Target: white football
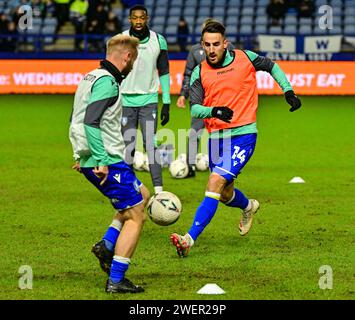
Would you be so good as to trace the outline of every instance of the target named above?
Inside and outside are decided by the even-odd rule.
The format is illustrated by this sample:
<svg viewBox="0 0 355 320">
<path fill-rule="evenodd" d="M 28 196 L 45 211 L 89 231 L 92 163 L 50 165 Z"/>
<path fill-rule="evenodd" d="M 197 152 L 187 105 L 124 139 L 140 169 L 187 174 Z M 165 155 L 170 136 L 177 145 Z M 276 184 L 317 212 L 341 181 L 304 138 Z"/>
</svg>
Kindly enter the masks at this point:
<svg viewBox="0 0 355 320">
<path fill-rule="evenodd" d="M 179 155 L 177 159 L 183 161 L 183 162 L 187 162 L 187 154 L 186 153 L 183 153 L 179 154 Z"/>
<path fill-rule="evenodd" d="M 133 162 L 133 168 L 138 171 L 143 171 L 144 159 L 144 155 L 143 153 L 139 151 L 135 151 Z"/>
<path fill-rule="evenodd" d="M 178 179 L 184 178 L 188 175 L 189 169 L 187 163 L 177 159 L 170 164 L 169 169 L 171 176 Z"/>
<path fill-rule="evenodd" d="M 208 170 L 209 166 L 209 158 L 207 154 L 202 153 L 198 153 L 196 157 L 196 169 L 199 171 L 204 171 Z"/>
<path fill-rule="evenodd" d="M 142 168 L 144 171 L 148 172 L 150 171 L 149 164 L 148 156 L 146 153 L 142 156 L 144 157 Z"/>
<path fill-rule="evenodd" d="M 158 225 L 163 226 L 167 226 L 172 224 L 176 222 L 179 218 L 182 211 L 182 207 L 181 202 L 178 197 L 174 194 L 167 191 L 162 192 L 158 193 L 151 197 L 148 203 L 147 207 L 147 211 L 149 216 L 152 221 Z"/>
</svg>

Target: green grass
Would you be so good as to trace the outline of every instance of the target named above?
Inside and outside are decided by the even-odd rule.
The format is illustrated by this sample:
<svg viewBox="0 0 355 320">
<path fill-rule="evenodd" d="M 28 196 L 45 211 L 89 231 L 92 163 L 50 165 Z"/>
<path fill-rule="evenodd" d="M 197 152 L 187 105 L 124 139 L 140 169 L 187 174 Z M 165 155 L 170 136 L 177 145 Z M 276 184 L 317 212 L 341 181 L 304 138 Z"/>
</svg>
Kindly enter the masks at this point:
<svg viewBox="0 0 355 320">
<path fill-rule="evenodd" d="M 73 98 L 69 96 L 0 96 L 0 152 L 1 156 L 0 203 L 0 299 L 229 299 L 354 299 L 355 258 L 354 254 L 355 174 L 355 97 L 302 97 L 303 109 L 291 114 L 282 97 L 261 97 L 258 118 L 259 135 L 255 154 L 239 177 L 237 185 L 249 196 L 258 199 L 262 205 L 249 236 L 240 237 L 237 230 L 240 211 L 220 205 L 215 217 L 195 244 L 188 258 L 179 259 L 169 241 L 170 232 L 186 232 L 191 223 L 196 209 L 203 197 L 208 172 L 199 173 L 195 179 L 173 180 L 165 168 L 164 175 L 165 189 L 176 193 L 183 202 L 183 213 L 177 223 L 168 227 L 159 227 L 148 220 L 127 276 L 135 282 L 145 287 L 146 293 L 134 295 L 107 295 L 104 291 L 106 276 L 100 269 L 90 250 L 93 243 L 100 239 L 111 221 L 113 210 L 107 200 L 81 176 L 72 170 L 71 147 L 68 138 L 68 122 Z M 189 128 L 188 110 L 181 110 L 172 105 L 169 129 Z M 18 270 L 21 265 L 30 265 L 34 276 L 32 290 L 21 290 L 17 287 L 20 276 Z M 333 290 L 321 290 L 317 284 L 321 275 L 317 272 L 322 265 L 331 265 L 333 272 Z M 195 292 L 207 283 L 218 283 L 226 292 L 225 296 L 200 296 Z M 138 177 L 152 190 L 149 173 L 138 173 Z M 302 176 L 306 184 L 288 184 L 293 176 Z"/>
</svg>

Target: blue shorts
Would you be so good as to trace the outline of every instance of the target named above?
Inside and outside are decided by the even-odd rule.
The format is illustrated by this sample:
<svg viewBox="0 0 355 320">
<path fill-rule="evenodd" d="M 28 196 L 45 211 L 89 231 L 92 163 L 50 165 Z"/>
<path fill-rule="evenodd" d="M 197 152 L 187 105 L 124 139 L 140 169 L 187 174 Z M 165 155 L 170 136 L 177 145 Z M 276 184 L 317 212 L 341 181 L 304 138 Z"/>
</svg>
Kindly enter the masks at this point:
<svg viewBox="0 0 355 320">
<path fill-rule="evenodd" d="M 254 151 L 256 143 L 257 133 L 248 134 L 230 137 L 231 138 L 209 139 L 209 165 L 211 172 L 214 172 L 225 178 L 228 182 L 232 182 L 239 174 L 251 157 Z"/>
<path fill-rule="evenodd" d="M 82 171 L 86 178 L 108 198 L 109 198 L 114 208 L 120 211 L 133 207 L 144 201 L 140 190 L 141 182 L 136 177 L 132 168 L 123 161 L 108 166 L 109 172 L 107 180 L 102 186 L 100 185 L 101 179 L 97 177 L 93 172 L 93 168 L 81 168 Z"/>
</svg>

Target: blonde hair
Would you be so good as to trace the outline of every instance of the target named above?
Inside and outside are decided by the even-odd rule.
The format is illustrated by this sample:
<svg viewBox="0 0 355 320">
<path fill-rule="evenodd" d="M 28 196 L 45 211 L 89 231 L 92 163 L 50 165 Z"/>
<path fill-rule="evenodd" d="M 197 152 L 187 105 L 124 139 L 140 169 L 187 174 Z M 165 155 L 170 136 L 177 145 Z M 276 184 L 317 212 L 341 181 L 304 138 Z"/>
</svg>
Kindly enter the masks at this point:
<svg viewBox="0 0 355 320">
<path fill-rule="evenodd" d="M 113 51 L 122 52 L 128 50 L 133 52 L 137 52 L 137 50 L 139 43 L 139 39 L 132 37 L 128 35 L 119 34 L 112 37 L 107 41 L 106 46 L 106 56 L 110 55 L 115 52 Z"/>
</svg>

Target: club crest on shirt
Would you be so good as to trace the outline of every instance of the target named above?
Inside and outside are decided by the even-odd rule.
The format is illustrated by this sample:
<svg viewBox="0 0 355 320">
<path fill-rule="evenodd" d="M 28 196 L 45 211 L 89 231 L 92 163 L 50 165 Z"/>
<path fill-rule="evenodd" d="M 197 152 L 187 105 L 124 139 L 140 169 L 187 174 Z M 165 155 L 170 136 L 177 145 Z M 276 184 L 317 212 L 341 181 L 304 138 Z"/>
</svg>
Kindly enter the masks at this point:
<svg viewBox="0 0 355 320">
<path fill-rule="evenodd" d="M 121 122 L 122 126 L 126 126 L 128 121 L 128 118 L 126 117 L 122 117 Z"/>
</svg>

